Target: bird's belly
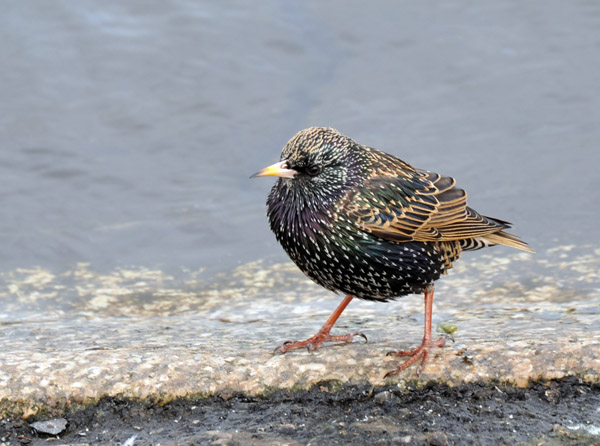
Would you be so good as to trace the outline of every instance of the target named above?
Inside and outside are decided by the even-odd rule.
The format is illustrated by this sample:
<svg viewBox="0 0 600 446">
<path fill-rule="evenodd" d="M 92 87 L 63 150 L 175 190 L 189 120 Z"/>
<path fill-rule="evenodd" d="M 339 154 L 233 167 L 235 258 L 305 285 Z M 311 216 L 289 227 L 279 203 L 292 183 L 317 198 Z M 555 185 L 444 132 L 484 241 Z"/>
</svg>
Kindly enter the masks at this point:
<svg viewBox="0 0 600 446">
<path fill-rule="evenodd" d="M 362 299 L 386 301 L 394 298 L 421 291 L 429 284 L 438 279 L 445 269 L 442 257 L 434 244 L 414 242 L 402 243 L 389 242 L 367 235 L 354 243 L 336 243 L 329 240 L 311 241 L 297 245 L 283 245 L 290 257 L 305 274 L 318 284 L 333 291 L 349 294 Z"/>
</svg>

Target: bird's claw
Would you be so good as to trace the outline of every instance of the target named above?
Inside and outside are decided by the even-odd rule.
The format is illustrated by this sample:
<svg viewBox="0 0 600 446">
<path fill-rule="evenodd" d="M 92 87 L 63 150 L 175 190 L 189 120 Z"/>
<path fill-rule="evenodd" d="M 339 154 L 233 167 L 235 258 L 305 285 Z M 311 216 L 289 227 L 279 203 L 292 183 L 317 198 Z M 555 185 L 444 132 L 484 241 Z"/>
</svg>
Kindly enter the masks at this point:
<svg viewBox="0 0 600 446">
<path fill-rule="evenodd" d="M 454 343 L 456 342 L 454 336 L 453 338 L 452 334 L 443 334 L 442 337 L 447 338 L 445 339 L 452 341 L 450 342 Z"/>
<path fill-rule="evenodd" d="M 384 379 L 394 375 L 398 374 L 412 365 L 420 359 L 421 361 L 416 371 L 416 375 L 419 376 L 427 361 L 431 349 L 444 347 L 447 337 L 443 336 L 432 342 L 430 339 L 424 339 L 421 345 L 413 350 L 405 351 L 391 351 L 386 354 L 386 356 L 407 356 L 410 358 L 407 360 L 398 367 L 388 372 L 384 375 Z"/>
<path fill-rule="evenodd" d="M 285 354 L 287 350 L 285 347 L 288 345 L 295 343 L 293 342 L 295 341 L 287 340 L 280 345 L 275 348 L 273 352 L 273 355 L 281 354 Z"/>
<path fill-rule="evenodd" d="M 364 342 L 365 344 L 368 343 L 368 339 L 366 335 L 361 332 L 356 332 L 358 333 L 353 333 L 353 336 L 358 336 L 363 338 L 365 342 Z"/>
<path fill-rule="evenodd" d="M 309 352 L 319 349 L 325 342 L 347 343 L 351 343 L 355 337 L 361 337 L 365 343 L 368 343 L 368 338 L 362 333 L 358 332 L 345 335 L 331 335 L 327 332 L 323 333 L 319 332 L 314 336 L 304 341 L 292 341 L 288 340 L 274 349 L 273 354 L 284 354 L 289 351 L 304 348 Z"/>
</svg>

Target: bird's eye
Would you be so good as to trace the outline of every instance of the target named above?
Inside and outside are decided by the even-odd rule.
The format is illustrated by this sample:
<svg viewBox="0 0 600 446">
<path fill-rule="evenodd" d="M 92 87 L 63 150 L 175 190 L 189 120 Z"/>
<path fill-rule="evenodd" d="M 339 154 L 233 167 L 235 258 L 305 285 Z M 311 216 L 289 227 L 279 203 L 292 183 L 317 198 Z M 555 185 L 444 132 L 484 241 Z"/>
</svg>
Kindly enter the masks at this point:
<svg viewBox="0 0 600 446">
<path fill-rule="evenodd" d="M 306 168 L 306 173 L 311 176 L 315 176 L 319 174 L 321 172 L 321 168 L 319 166 L 313 165 Z"/>
</svg>

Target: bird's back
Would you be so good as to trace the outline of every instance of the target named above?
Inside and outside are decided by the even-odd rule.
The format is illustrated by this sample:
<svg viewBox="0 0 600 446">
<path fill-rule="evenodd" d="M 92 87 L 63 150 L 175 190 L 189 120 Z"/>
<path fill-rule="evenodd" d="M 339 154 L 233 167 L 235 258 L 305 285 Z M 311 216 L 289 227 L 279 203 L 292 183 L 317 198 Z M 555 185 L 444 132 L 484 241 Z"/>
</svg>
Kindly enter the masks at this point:
<svg viewBox="0 0 600 446">
<path fill-rule="evenodd" d="M 485 216 L 467 206 L 467 192 L 457 186 L 454 178 L 414 168 L 407 163 L 387 153 L 373 149 L 367 148 L 373 167 L 369 175 L 361 185 L 356 188 L 345 204 L 344 212 L 356 220 L 358 227 L 382 238 L 400 242 L 407 241 L 434 242 L 458 242 L 464 251 L 499 244 L 531 252 L 529 247 L 515 236 L 504 231 L 512 226 L 509 222 Z"/>
</svg>

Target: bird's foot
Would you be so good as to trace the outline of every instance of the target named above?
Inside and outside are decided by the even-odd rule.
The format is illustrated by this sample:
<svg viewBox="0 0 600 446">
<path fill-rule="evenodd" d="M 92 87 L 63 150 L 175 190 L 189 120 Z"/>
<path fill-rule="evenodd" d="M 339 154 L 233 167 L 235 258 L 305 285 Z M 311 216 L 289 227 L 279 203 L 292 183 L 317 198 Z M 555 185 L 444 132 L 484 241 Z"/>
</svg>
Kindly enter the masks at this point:
<svg viewBox="0 0 600 446">
<path fill-rule="evenodd" d="M 308 351 L 313 351 L 321 347 L 323 343 L 330 342 L 351 343 L 355 337 L 362 337 L 366 343 L 368 342 L 367 337 L 362 333 L 358 332 L 342 335 L 330 335 L 328 332 L 320 331 L 317 334 L 303 341 L 287 341 L 274 349 L 274 354 L 283 354 L 289 351 L 303 348 L 307 348 Z"/>
<path fill-rule="evenodd" d="M 411 357 L 394 370 L 392 370 L 385 375 L 384 379 L 398 374 L 415 363 L 421 358 L 422 358 L 420 365 L 417 369 L 416 374 L 419 376 L 427 360 L 430 348 L 444 347 L 446 341 L 446 337 L 441 337 L 434 341 L 424 339 L 421 345 L 413 350 L 403 351 L 392 351 L 387 353 L 388 356 L 407 356 Z"/>
</svg>

